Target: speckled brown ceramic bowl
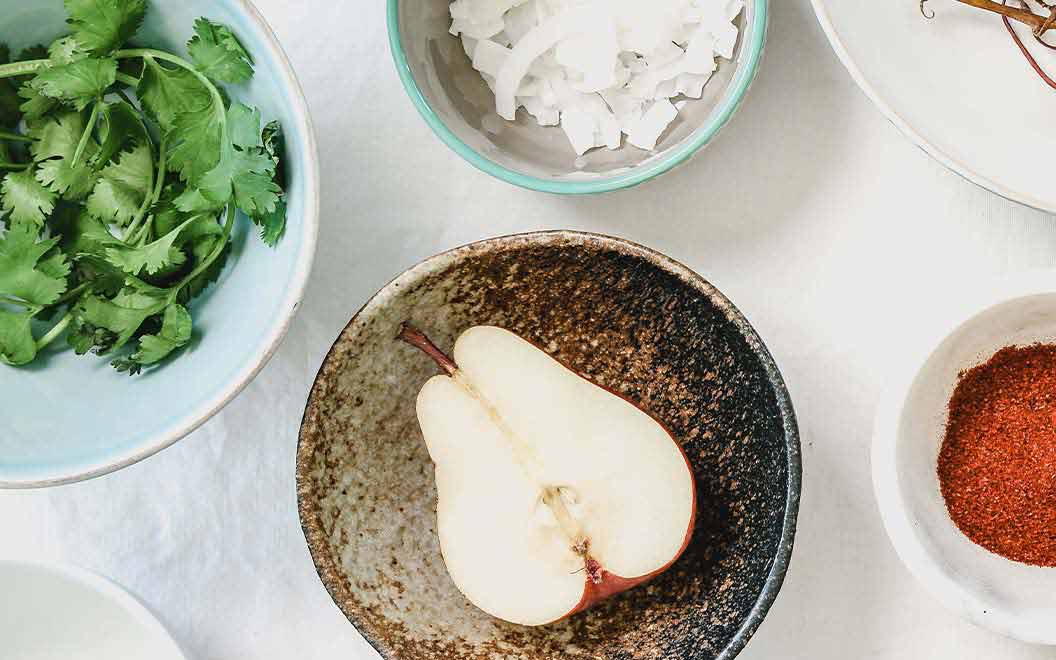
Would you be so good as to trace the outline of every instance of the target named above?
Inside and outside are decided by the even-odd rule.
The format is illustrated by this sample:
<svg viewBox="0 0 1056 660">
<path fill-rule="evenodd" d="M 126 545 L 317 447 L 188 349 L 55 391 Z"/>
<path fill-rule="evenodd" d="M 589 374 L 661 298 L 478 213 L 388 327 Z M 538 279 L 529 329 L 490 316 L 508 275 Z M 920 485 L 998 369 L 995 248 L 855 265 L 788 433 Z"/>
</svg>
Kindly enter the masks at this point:
<svg viewBox="0 0 1056 660">
<path fill-rule="evenodd" d="M 662 255 L 618 239 L 569 231 L 504 237 L 471 245 L 431 258 L 390 283 L 349 323 L 324 363 L 309 400 L 301 430 L 297 472 L 301 521 L 322 581 L 342 611 L 384 658 L 403 660 L 730 659 L 744 647 L 777 596 L 791 557 L 799 499 L 801 471 L 799 439 L 792 404 L 773 359 L 750 325 L 725 297 L 699 276 Z M 635 400 L 667 423 L 682 443 L 696 473 L 700 513 L 690 547 L 673 568 L 650 583 L 559 624 L 531 629 L 503 623 L 474 608 L 456 589 L 447 575 L 436 536 L 434 472 L 415 417 L 415 396 L 436 368 L 418 352 L 394 340 L 399 323 L 410 318 L 446 349 L 463 330 L 479 324 L 499 325 L 522 335 L 580 373 Z"/>
</svg>

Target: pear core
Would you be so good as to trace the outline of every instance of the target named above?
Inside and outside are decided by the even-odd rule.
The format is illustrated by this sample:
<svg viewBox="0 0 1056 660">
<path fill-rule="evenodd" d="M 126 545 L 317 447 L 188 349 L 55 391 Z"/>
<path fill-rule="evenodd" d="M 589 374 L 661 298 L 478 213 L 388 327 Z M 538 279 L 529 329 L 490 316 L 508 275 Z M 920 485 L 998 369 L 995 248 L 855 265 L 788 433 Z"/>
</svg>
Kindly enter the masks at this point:
<svg viewBox="0 0 1056 660">
<path fill-rule="evenodd" d="M 478 608 L 496 617 L 522 626 L 553 623 L 660 574 L 678 559 L 688 544 L 696 515 L 695 481 L 685 454 L 664 426 L 637 406 L 576 374 L 532 344 L 501 328 L 473 327 L 457 339 L 452 360 L 416 329 L 403 325 L 399 337 L 431 356 L 445 373 L 429 380 L 418 395 L 417 414 L 436 471 L 438 533 L 445 564 L 456 587 Z"/>
</svg>

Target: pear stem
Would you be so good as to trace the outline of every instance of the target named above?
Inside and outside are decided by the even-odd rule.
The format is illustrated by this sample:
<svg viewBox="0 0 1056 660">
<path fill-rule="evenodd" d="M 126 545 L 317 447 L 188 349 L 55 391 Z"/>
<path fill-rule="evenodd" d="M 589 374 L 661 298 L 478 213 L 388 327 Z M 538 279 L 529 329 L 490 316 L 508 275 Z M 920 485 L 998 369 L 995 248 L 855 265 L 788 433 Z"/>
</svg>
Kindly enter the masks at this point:
<svg viewBox="0 0 1056 660">
<path fill-rule="evenodd" d="M 458 370 L 457 364 L 431 341 L 426 335 L 408 322 L 403 322 L 396 338 L 420 350 L 433 359 L 442 370 L 450 376 L 454 376 Z"/>
</svg>

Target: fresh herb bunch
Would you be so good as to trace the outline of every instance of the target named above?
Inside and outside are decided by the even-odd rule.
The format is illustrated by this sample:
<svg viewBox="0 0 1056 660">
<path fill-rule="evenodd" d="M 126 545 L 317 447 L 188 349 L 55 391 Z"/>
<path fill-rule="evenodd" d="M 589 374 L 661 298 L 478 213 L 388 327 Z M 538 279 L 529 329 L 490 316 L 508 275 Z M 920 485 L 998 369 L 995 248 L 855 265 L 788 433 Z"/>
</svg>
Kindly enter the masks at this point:
<svg viewBox="0 0 1056 660">
<path fill-rule="evenodd" d="M 229 28 L 199 18 L 187 48 L 190 60 L 159 50 L 129 46 L 145 18 L 148 0 L 64 0 L 72 33 L 47 47 L 30 48 L 12 62 L 8 48 L 0 47 L 0 199 L 4 218 L 0 223 L 0 362 L 23 366 L 64 334 L 77 354 L 111 355 L 116 370 L 134 375 L 166 359 L 192 339 L 192 319 L 186 305 L 217 279 L 229 255 L 232 230 L 239 210 L 259 225 L 264 242 L 274 247 L 285 232 L 286 205 L 281 162 L 282 135 L 276 122 L 263 127 L 260 111 L 229 100 L 220 84 L 244 83 L 254 75 L 252 58 Z M 50 329 L 34 334 L 46 322 Z"/>
</svg>

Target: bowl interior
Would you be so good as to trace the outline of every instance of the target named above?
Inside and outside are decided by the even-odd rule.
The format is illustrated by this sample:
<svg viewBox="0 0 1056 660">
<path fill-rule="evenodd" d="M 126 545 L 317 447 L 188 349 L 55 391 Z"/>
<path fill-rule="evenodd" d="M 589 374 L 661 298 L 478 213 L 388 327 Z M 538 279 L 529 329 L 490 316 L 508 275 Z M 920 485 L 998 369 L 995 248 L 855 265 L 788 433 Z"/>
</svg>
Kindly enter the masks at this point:
<svg viewBox="0 0 1056 660">
<path fill-rule="evenodd" d="M 239 390 L 263 363 L 282 336 L 300 297 L 313 255 L 316 224 L 316 163 L 305 105 L 284 58 L 266 27 L 244 0 L 182 0 L 178 2 L 151 2 L 147 20 L 137 42 L 182 53 L 196 18 L 202 15 L 232 27 L 254 58 L 257 72 L 250 84 L 227 87 L 232 97 L 259 107 L 265 120 L 278 119 L 286 132 L 289 205 L 287 234 L 274 251 L 258 240 L 248 220 L 238 222 L 233 252 L 221 281 L 193 304 L 197 336 L 185 355 L 157 371 L 133 378 L 117 374 L 103 357 L 76 357 L 61 347 L 43 356 L 32 367 L 15 370 L 0 365 L 0 396 L 6 409 L 20 412 L 6 417 L 0 440 L 0 486 L 44 485 L 92 476 L 125 465 L 167 446 L 206 419 Z M 4 36 L 14 51 L 64 35 L 66 13 L 60 0 L 0 0 L 4 16 Z"/>
<path fill-rule="evenodd" d="M 540 179 L 552 183 L 597 183 L 646 164 L 657 164 L 679 156 L 685 146 L 694 151 L 708 141 L 727 118 L 746 90 L 730 82 L 751 78 L 758 62 L 765 30 L 765 0 L 749 0 L 738 20 L 740 35 L 732 62 L 722 59 L 701 100 L 690 100 L 651 153 L 626 144 L 620 150 L 596 149 L 578 158 L 560 127 L 541 127 L 522 107 L 515 122 L 504 121 L 495 112 L 495 96 L 472 65 L 459 39 L 450 34 L 449 0 L 390 0 L 396 19 L 401 50 L 397 59 L 404 59 L 413 81 L 412 97 L 426 117 L 435 119 L 434 127 L 461 154 L 471 158 L 482 157 L 488 164 L 478 163 L 499 176 L 522 183 L 517 177 Z"/>
<path fill-rule="evenodd" d="M 937 461 L 948 417 L 948 403 L 961 372 L 985 362 L 1002 347 L 1056 341 L 1056 293 L 1021 297 L 993 306 L 961 325 L 936 349 L 920 371 L 910 389 L 898 425 L 896 464 L 899 496 L 915 540 L 940 578 L 955 586 L 964 607 L 978 616 L 1006 631 L 1047 631 L 1049 641 L 1056 644 L 1052 623 L 1056 618 L 1056 569 L 1037 568 L 1009 561 L 974 544 L 956 528 L 949 516 L 938 484 Z"/>
<path fill-rule="evenodd" d="M 799 492 L 799 447 L 794 415 L 776 366 L 752 329 L 724 297 L 693 273 L 655 253 L 615 239 L 563 232 L 494 239 L 435 257 L 401 276 L 376 296 L 343 332 L 321 370 L 306 411 L 297 459 L 301 519 L 322 580 L 341 609 L 384 657 L 406 660 L 601 658 L 730 658 L 738 652 L 757 627 L 779 590 L 791 551 Z M 414 414 L 417 391 L 436 370 L 418 353 L 392 339 L 400 321 L 411 319 L 446 349 L 463 330 L 478 324 L 496 324 L 523 335 L 580 373 L 640 403 L 670 426 L 683 444 L 697 477 L 700 514 L 689 550 L 672 569 L 653 582 L 561 624 L 532 629 L 505 624 L 477 610 L 460 595 L 447 575 L 436 538 L 434 472 Z"/>
</svg>

